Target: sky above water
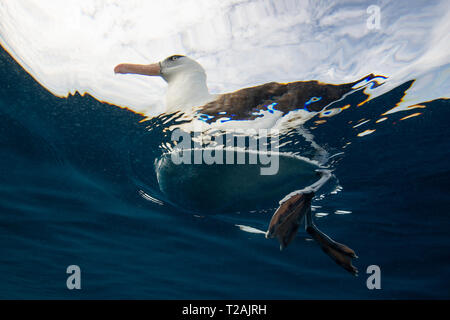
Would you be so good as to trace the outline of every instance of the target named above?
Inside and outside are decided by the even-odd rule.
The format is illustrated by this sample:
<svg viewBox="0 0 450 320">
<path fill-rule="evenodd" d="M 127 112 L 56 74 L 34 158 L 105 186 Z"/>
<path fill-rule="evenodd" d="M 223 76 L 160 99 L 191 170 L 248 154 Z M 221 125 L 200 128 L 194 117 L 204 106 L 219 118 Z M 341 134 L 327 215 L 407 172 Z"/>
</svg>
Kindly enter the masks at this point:
<svg viewBox="0 0 450 320">
<path fill-rule="evenodd" d="M 87 92 L 99 99 L 123 106 L 150 116 L 163 113 L 166 84 L 161 78 L 130 75 L 114 75 L 113 67 L 121 62 L 146 63 L 157 62 L 172 54 L 185 54 L 199 61 L 206 69 L 210 90 L 215 94 L 273 81 L 284 82 L 316 79 L 324 82 L 341 83 L 353 81 L 371 73 L 387 76 L 389 81 L 371 92 L 373 98 L 410 79 L 417 79 L 398 109 L 437 98 L 448 97 L 450 66 L 450 2 L 446 0 L 438 1 L 381 1 L 219 0 L 150 1 L 140 0 L 123 1 L 105 0 L 1 0 L 0 5 L 0 43 L 32 76 L 55 95 L 65 96 L 76 91 L 83 93 Z"/>
</svg>

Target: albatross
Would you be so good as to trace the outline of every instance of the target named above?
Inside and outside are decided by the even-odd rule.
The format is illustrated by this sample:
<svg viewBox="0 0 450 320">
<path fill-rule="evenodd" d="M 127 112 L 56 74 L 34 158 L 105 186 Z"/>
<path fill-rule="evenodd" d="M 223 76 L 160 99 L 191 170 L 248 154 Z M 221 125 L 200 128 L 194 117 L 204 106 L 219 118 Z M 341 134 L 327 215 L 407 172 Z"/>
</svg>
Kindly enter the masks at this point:
<svg viewBox="0 0 450 320">
<path fill-rule="evenodd" d="M 207 77 L 204 68 L 195 60 L 183 55 L 173 55 L 159 62 L 150 64 L 138 64 L 124 63 L 117 65 L 114 69 L 115 74 L 136 74 L 150 76 L 161 76 L 168 84 L 168 89 L 166 97 L 166 112 L 187 111 L 197 107 L 202 114 L 207 116 L 206 121 L 210 123 L 224 117 L 230 120 L 253 120 L 262 116 L 260 111 L 269 110 L 277 110 L 284 114 L 301 109 L 311 112 L 320 112 L 329 104 L 340 99 L 353 90 L 352 88 L 360 81 L 338 85 L 324 84 L 317 81 L 299 81 L 287 83 L 272 82 L 257 86 L 241 89 L 234 92 L 218 95 L 210 93 L 207 86 Z M 326 170 L 318 170 L 320 178 L 316 183 L 304 189 L 295 191 L 285 197 L 272 217 L 266 233 L 266 238 L 277 238 L 280 244 L 280 249 L 284 249 L 294 238 L 300 226 L 304 221 L 306 230 L 328 256 L 350 273 L 357 276 L 358 270 L 352 264 L 352 259 L 357 257 L 354 251 L 345 245 L 338 243 L 322 232 L 314 225 L 311 209 L 311 202 L 318 189 L 330 179 L 331 173 Z M 368 80 L 374 76 L 369 74 Z"/>
</svg>

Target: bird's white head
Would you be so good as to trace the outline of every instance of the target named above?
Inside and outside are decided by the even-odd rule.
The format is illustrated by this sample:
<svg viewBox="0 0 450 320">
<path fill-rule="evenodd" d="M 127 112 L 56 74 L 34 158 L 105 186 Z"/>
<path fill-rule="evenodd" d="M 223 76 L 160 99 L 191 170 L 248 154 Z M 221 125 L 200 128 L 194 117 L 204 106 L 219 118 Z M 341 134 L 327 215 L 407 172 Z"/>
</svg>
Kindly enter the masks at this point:
<svg viewBox="0 0 450 320">
<path fill-rule="evenodd" d="M 128 74 L 126 73 L 154 76 L 161 76 L 168 84 L 168 90 L 166 98 L 166 111 L 186 110 L 195 106 L 200 106 L 213 100 L 215 96 L 210 94 L 206 82 L 206 73 L 202 66 L 194 60 L 186 56 L 178 55 L 173 55 L 157 63 L 147 65 L 129 64 L 120 64 L 114 68 L 115 73 Z"/>
</svg>

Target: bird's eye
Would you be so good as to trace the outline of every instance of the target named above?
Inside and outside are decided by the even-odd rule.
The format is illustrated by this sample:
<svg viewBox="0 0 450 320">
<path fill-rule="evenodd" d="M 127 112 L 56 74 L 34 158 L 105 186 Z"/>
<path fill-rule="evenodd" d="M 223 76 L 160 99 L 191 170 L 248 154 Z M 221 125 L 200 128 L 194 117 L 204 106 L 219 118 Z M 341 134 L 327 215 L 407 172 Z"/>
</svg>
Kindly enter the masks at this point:
<svg viewBox="0 0 450 320">
<path fill-rule="evenodd" d="M 179 60 L 177 59 L 184 57 L 181 55 L 173 55 L 169 57 L 165 60 L 173 62 L 174 61 Z"/>
</svg>

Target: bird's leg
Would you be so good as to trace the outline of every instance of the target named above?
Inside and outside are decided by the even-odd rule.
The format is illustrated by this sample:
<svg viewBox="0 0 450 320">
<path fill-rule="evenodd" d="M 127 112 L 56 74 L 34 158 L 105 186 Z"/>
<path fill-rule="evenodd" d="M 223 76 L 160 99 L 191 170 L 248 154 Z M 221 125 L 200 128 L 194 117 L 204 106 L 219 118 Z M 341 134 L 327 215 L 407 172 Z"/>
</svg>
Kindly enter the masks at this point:
<svg viewBox="0 0 450 320">
<path fill-rule="evenodd" d="M 358 269 L 352 265 L 352 259 L 357 257 L 354 251 L 350 248 L 343 244 L 336 242 L 317 228 L 314 223 L 311 210 L 306 212 L 305 226 L 306 230 L 312 237 L 320 246 L 324 252 L 332 258 L 337 264 L 341 266 L 346 270 L 356 276 L 358 273 Z"/>
<path fill-rule="evenodd" d="M 280 205 L 272 217 L 266 234 L 266 238 L 277 238 L 280 244 L 280 250 L 284 249 L 294 238 L 297 232 L 299 227 L 303 220 L 306 213 L 311 211 L 311 201 L 316 191 L 330 179 L 331 175 L 331 171 L 319 169 L 317 173 L 321 176 L 319 180 L 305 189 L 295 191 L 288 195 L 282 200 L 280 201 Z"/>
<path fill-rule="evenodd" d="M 280 249 L 284 249 L 294 238 L 302 221 L 305 219 L 305 226 L 306 230 L 321 247 L 324 252 L 332 258 L 335 262 L 354 275 L 357 275 L 358 271 L 352 264 L 352 259 L 357 257 L 354 251 L 345 245 L 336 242 L 318 229 L 314 224 L 311 209 L 311 202 L 315 192 L 321 188 L 331 177 L 331 172 L 327 170 L 316 170 L 322 176 L 317 182 L 304 189 L 296 191 L 288 195 L 280 203 L 279 207 L 274 214 L 269 224 L 268 230 L 266 233 L 266 238 L 277 238 L 280 244 Z"/>
</svg>

